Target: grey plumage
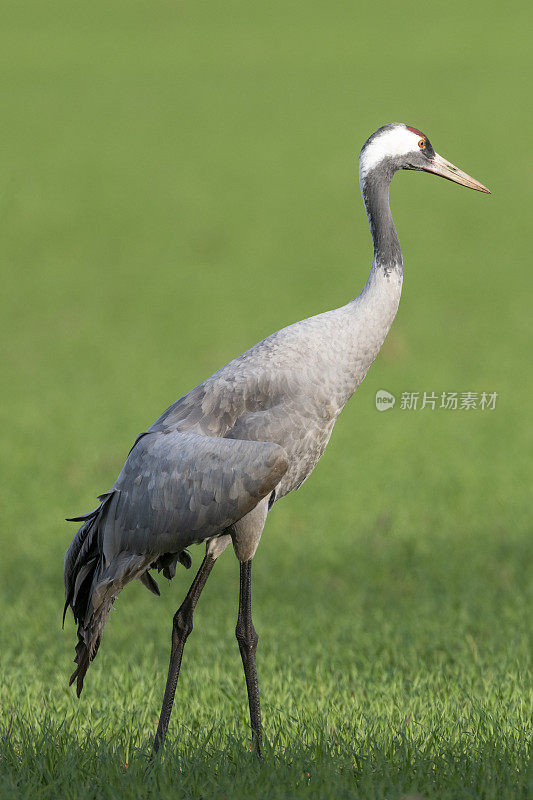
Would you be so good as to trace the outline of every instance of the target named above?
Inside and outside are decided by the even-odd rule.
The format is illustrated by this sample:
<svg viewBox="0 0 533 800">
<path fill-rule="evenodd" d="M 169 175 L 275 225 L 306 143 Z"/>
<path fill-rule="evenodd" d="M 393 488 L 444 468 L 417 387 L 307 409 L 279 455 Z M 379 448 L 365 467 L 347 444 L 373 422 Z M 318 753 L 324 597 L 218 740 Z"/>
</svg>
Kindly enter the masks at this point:
<svg viewBox="0 0 533 800">
<path fill-rule="evenodd" d="M 179 553 L 187 547 L 222 533 L 244 516 L 263 498 L 274 491 L 277 500 L 300 485 L 309 475 L 325 449 L 338 415 L 361 380 L 378 352 L 398 305 L 402 273 L 387 276 L 377 268 L 361 296 L 343 308 L 297 323 L 270 336 L 214 374 L 167 409 L 144 434 L 138 437 L 114 486 L 102 498 L 103 503 L 92 522 L 81 553 L 91 552 L 89 542 L 98 546 L 99 562 L 84 561 L 94 567 L 90 601 L 79 631 L 92 659 L 107 613 L 114 598 L 128 581 L 141 576 L 158 558 L 168 553 Z M 75 579 L 80 584 L 79 543 L 76 538 L 65 556 L 66 599 L 76 598 Z M 371 337 L 368 333 L 374 309 L 373 296 L 383 291 L 384 322 Z"/>
<path fill-rule="evenodd" d="M 102 504 L 87 516 L 65 555 L 65 608 L 71 606 L 78 625 L 77 668 L 73 675 L 79 696 L 89 663 L 94 658 L 109 609 L 123 586 L 137 577 L 155 594 L 159 589 L 149 570 L 156 567 L 172 578 L 178 561 L 189 567 L 188 546 L 206 541 L 208 567 L 191 602 L 190 616 L 212 563 L 231 540 L 241 564 L 248 563 L 254 555 L 270 506 L 305 481 L 323 453 L 340 412 L 362 380 L 380 350 L 398 308 L 402 284 L 402 256 L 388 201 L 389 183 L 396 169 L 426 169 L 414 131 L 396 123 L 378 130 L 365 144 L 360 157 L 361 188 L 372 232 L 374 253 L 370 275 L 361 294 L 345 306 L 296 323 L 271 335 L 214 373 L 172 405 L 136 440 L 113 487 L 99 498 Z M 243 610 L 239 637 L 245 670 L 256 669 L 247 660 L 248 642 L 257 642 L 250 619 Z M 253 686 L 249 691 L 252 726 L 260 741 L 260 713 L 252 702 Z M 174 621 L 185 638 L 190 628 Z M 160 742 L 165 735 L 169 712 L 165 724 L 160 723 Z M 426 159 L 438 158 L 428 143 Z M 249 591 L 243 582 L 241 595 L 249 600 Z"/>
</svg>

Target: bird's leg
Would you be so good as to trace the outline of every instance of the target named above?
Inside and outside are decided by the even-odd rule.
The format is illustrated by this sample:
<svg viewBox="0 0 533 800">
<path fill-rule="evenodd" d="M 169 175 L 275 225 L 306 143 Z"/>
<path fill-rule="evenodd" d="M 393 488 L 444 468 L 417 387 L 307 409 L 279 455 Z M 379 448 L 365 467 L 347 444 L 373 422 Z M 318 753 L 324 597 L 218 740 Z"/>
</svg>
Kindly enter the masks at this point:
<svg viewBox="0 0 533 800">
<path fill-rule="evenodd" d="M 252 622 L 251 601 L 251 569 L 252 561 L 240 562 L 240 586 L 238 618 L 236 628 L 236 635 L 244 668 L 248 695 L 252 733 L 256 751 L 259 758 L 262 758 L 261 748 L 262 740 L 262 729 L 259 690 L 256 663 L 256 652 L 258 640 L 258 635 L 255 630 Z"/>
<path fill-rule="evenodd" d="M 153 746 L 152 756 L 159 750 L 163 743 L 167 732 L 175 694 L 182 658 L 184 646 L 188 636 L 193 628 L 193 612 L 216 559 L 216 555 L 207 552 L 184 601 L 174 616 L 173 620 L 172 639 L 169 669 L 161 712 Z"/>
</svg>

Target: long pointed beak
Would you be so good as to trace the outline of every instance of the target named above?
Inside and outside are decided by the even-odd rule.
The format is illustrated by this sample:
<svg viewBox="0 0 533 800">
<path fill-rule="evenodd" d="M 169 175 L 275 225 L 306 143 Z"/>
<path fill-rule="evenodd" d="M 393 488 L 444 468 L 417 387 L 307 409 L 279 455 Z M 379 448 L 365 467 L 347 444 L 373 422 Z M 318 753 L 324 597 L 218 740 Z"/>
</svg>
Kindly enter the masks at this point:
<svg viewBox="0 0 533 800">
<path fill-rule="evenodd" d="M 442 177 L 446 179 L 464 186 L 481 192 L 490 194 L 490 190 L 481 183 L 466 173 L 459 169 L 451 163 L 436 153 L 427 166 L 422 167 L 426 171 Z"/>
</svg>

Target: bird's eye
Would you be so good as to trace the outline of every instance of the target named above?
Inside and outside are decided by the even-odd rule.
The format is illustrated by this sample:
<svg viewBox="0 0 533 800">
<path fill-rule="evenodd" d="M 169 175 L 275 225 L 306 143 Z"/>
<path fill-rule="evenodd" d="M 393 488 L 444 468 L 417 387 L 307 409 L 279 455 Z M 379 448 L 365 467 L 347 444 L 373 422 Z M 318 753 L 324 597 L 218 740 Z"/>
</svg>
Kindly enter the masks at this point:
<svg viewBox="0 0 533 800">
<path fill-rule="evenodd" d="M 426 145 L 425 141 L 424 139 L 420 139 L 418 142 L 418 145 L 420 149 L 425 149 Z"/>
</svg>

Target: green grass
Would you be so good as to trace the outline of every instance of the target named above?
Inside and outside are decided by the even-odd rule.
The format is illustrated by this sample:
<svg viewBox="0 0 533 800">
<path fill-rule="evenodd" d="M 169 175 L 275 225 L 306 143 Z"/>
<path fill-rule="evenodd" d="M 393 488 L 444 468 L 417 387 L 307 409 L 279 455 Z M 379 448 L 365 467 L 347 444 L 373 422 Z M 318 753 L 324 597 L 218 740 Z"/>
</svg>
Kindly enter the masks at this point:
<svg viewBox="0 0 533 800">
<path fill-rule="evenodd" d="M 0 66 L 5 77 L 0 132 L 1 339 L 2 343 L 0 586 L 0 798 L 377 798 L 526 798 L 533 787 L 529 758 L 532 702 L 530 673 L 533 547 L 531 533 L 532 442 L 530 188 L 533 164 L 526 134 L 533 122 L 529 96 L 531 10 L 525 3 L 359 4 L 344 2 L 293 4 L 117 2 L 82 4 L 8 2 L 0 34 Z M 166 675 L 171 620 L 192 576 L 182 570 L 157 600 L 138 583 L 127 588 L 117 603 L 79 703 L 67 686 L 76 635 L 70 617 L 62 633 L 62 555 L 76 529 L 62 518 L 93 508 L 95 495 L 111 485 L 134 438 L 172 401 L 235 355 L 280 326 L 345 302 L 361 290 L 370 264 L 370 239 L 354 178 L 355 157 L 367 134 L 394 119 L 416 125 L 427 133 L 436 149 L 494 190 L 488 198 L 417 173 L 397 176 L 390 194 L 405 260 L 404 297 L 385 350 L 343 414 L 322 462 L 304 488 L 275 507 L 254 562 L 254 609 L 266 744 L 265 763 L 257 764 L 250 751 L 244 679 L 234 635 L 239 571 L 231 552 L 220 558 L 200 602 L 185 657 L 166 749 L 150 776 L 144 774 Z M 375 411 L 374 394 L 380 387 L 393 391 L 497 391 L 495 411 Z"/>
</svg>

